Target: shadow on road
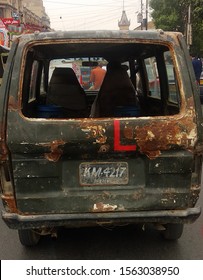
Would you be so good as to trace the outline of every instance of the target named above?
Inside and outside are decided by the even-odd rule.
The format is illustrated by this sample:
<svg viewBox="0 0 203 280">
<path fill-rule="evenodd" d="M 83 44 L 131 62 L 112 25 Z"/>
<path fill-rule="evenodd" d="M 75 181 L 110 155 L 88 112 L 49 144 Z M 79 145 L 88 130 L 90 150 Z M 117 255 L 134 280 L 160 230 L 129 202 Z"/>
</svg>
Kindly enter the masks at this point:
<svg viewBox="0 0 203 280">
<path fill-rule="evenodd" d="M 171 242 L 163 240 L 159 233 L 151 228 L 149 228 L 144 232 L 140 226 L 129 226 L 127 227 L 109 229 L 99 228 L 67 229 L 59 231 L 58 238 L 54 240 L 50 237 L 45 237 L 40 240 L 40 244 L 37 247 L 29 249 L 23 249 L 28 257 L 30 252 L 33 259 L 39 259 L 39 253 L 41 259 L 69 259 L 73 260 L 82 259 L 86 260 L 111 259 L 115 260 L 124 259 L 138 259 L 142 260 L 153 259 L 178 259 L 182 257 L 179 253 L 179 242 Z M 175 255 L 170 256 L 170 252 L 176 252 Z M 46 254 L 48 250 L 50 254 Z"/>
</svg>

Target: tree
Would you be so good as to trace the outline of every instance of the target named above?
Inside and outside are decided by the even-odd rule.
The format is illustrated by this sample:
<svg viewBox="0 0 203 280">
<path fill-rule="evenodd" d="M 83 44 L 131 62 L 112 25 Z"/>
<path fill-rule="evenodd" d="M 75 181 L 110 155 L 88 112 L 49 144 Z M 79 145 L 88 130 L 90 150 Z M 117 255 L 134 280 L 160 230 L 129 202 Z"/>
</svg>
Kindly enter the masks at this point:
<svg viewBox="0 0 203 280">
<path fill-rule="evenodd" d="M 154 21 L 156 28 L 162 29 L 166 31 L 177 31 L 181 32 L 186 36 L 188 17 L 188 8 L 191 3 L 191 12 L 192 34 L 192 42 L 191 51 L 197 53 L 203 54 L 203 0 L 150 0 L 149 3 L 150 7 L 152 10 L 151 15 Z"/>
</svg>

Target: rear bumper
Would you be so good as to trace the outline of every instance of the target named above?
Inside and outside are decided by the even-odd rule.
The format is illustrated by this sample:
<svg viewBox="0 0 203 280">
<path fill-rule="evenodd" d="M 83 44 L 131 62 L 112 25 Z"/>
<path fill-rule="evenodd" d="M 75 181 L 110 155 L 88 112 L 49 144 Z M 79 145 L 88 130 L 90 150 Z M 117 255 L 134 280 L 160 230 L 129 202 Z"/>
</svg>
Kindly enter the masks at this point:
<svg viewBox="0 0 203 280">
<path fill-rule="evenodd" d="M 5 222 L 10 228 L 15 229 L 27 229 L 47 227 L 68 227 L 72 228 L 77 227 L 84 227 L 97 225 L 102 224 L 114 224 L 114 225 L 122 223 L 136 224 L 137 223 L 159 223 L 163 224 L 168 223 L 192 223 L 201 215 L 201 210 L 200 206 L 195 208 L 189 208 L 185 210 L 174 210 L 152 211 L 126 212 L 105 212 L 101 213 L 65 214 L 57 214 L 35 215 L 23 215 L 2 211 L 2 217 Z"/>
</svg>

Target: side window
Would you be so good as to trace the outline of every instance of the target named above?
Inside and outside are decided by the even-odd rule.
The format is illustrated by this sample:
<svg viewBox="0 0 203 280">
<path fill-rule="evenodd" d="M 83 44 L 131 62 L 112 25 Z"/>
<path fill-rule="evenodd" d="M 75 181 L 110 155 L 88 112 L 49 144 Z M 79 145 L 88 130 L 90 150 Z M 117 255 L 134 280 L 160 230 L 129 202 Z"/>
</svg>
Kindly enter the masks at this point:
<svg viewBox="0 0 203 280">
<path fill-rule="evenodd" d="M 0 84 L 1 86 L 1 81 L 3 76 L 4 70 L 6 63 L 8 55 L 8 53 L 1 53 L 0 56 Z"/>
<path fill-rule="evenodd" d="M 170 57 L 170 52 L 165 52 L 164 54 L 166 66 L 166 69 L 168 81 L 168 85 L 169 91 L 168 100 L 169 102 L 178 103 L 179 97 L 179 90 L 177 82 L 177 77 L 176 79 L 175 71 L 171 56 Z"/>
<path fill-rule="evenodd" d="M 38 61 L 34 61 L 32 65 L 31 76 L 30 84 L 29 93 L 29 98 L 28 102 L 31 102 L 35 100 L 36 98 L 36 93 L 37 87 L 36 89 L 37 83 L 37 76 L 39 64 Z"/>
<path fill-rule="evenodd" d="M 157 68 L 157 64 L 156 59 L 155 57 L 151 57 L 144 60 L 144 61 L 146 69 L 147 75 L 149 94 L 151 97 L 160 98 L 160 86 L 158 73 Z"/>
</svg>

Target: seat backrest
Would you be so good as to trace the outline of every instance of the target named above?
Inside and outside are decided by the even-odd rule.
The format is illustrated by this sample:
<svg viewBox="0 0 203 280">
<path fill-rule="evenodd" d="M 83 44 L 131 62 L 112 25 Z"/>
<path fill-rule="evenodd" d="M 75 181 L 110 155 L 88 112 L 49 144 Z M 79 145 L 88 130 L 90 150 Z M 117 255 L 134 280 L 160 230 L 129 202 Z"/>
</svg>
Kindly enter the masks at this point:
<svg viewBox="0 0 203 280">
<path fill-rule="evenodd" d="M 136 106 L 137 102 L 136 91 L 131 81 L 125 68 L 120 63 L 112 62 L 107 65 L 107 71 L 104 80 L 94 104 L 91 111 L 91 117 L 110 117 L 116 115 L 116 111 L 119 106 Z"/>
<path fill-rule="evenodd" d="M 55 68 L 49 83 L 47 101 L 48 104 L 53 104 L 71 110 L 86 110 L 87 108 L 87 104 L 86 95 L 79 82 L 72 68 Z"/>
</svg>

